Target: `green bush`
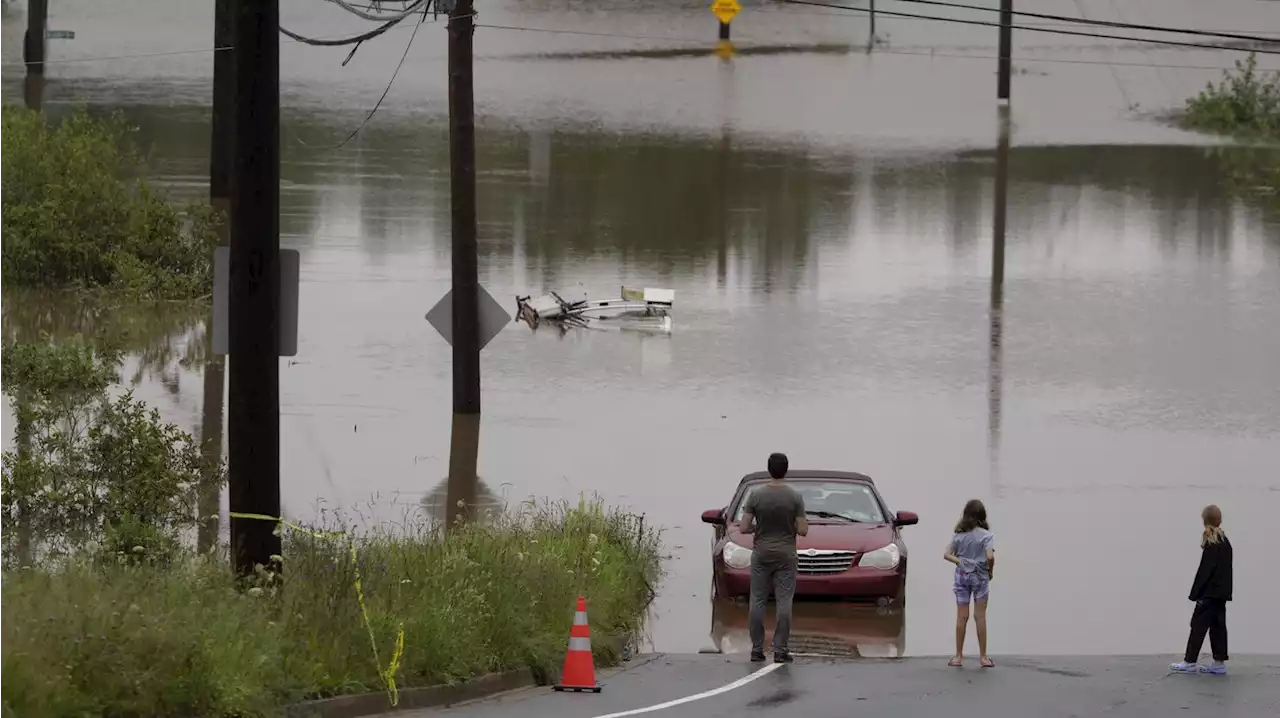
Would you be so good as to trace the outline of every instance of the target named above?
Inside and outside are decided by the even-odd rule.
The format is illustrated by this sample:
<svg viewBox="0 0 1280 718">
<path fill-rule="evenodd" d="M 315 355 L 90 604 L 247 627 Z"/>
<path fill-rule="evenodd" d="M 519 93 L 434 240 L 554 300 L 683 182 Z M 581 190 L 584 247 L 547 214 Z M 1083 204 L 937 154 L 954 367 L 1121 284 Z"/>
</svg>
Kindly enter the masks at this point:
<svg viewBox="0 0 1280 718">
<path fill-rule="evenodd" d="M 524 666 L 553 675 L 564 655 L 576 597 L 586 595 L 597 663 L 605 666 L 619 658 L 606 637 L 639 633 L 659 570 L 659 537 L 634 516 L 604 510 L 598 502 L 575 506 L 529 505 L 444 536 L 417 521 L 359 535 L 340 517 L 326 514 L 321 528 L 346 532 L 337 538 L 291 530 L 286 534 L 281 580 L 269 572 L 251 589 L 241 592 L 225 563 L 192 558 L 174 565 L 162 561 L 68 562 L 55 567 L 8 572 L 3 586 L 3 696 L 6 710 L 21 716 L 278 716 L 283 705 L 307 698 L 387 689 L 384 673 L 395 658 L 397 639 L 403 629 L 403 647 L 394 676 L 397 688 L 437 684 Z M 364 611 L 354 586 L 359 573 Z"/>
<path fill-rule="evenodd" d="M 106 389 L 118 379 L 119 354 L 96 350 L 85 343 L 8 344 L 0 355 L 3 391 L 11 399 L 15 420 L 14 451 L 4 452 L 0 483 L 4 495 L 0 506 L 7 529 L 3 535 L 6 564 L 29 565 L 37 552 L 53 555 L 69 553 L 88 546 L 114 554 L 121 547 L 143 546 L 153 554 L 176 549 L 180 533 L 194 525 L 194 495 L 202 480 L 203 459 L 197 443 L 177 426 L 162 421 L 157 411 L 132 398 L 130 392 L 112 399 Z M 219 465 L 211 475 L 220 482 L 224 476 Z"/>
<path fill-rule="evenodd" d="M 1227 134 L 1280 139 L 1280 72 L 1258 72 L 1256 54 L 1250 53 L 1245 61 L 1236 61 L 1236 72 L 1226 71 L 1219 85 L 1209 83 L 1201 93 L 1188 101 L 1182 117 L 1183 124 L 1189 128 Z"/>
<path fill-rule="evenodd" d="M 102 288 L 134 297 L 184 299 L 209 295 L 212 285 L 212 251 L 217 242 L 217 215 L 206 204 L 177 208 L 163 199 L 140 177 L 143 164 L 131 141 L 129 128 L 119 113 L 99 120 L 81 110 L 60 124 L 49 125 L 41 114 L 17 107 L 3 107 L 2 199 L 3 221 L 3 282 L 26 287 Z"/>
</svg>

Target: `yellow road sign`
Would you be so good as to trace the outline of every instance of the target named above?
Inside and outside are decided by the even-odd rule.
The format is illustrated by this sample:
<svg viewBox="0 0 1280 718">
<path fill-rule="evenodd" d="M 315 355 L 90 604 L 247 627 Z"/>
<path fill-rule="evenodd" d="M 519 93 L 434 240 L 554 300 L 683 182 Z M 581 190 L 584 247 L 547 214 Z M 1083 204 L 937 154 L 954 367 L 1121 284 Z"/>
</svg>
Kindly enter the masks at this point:
<svg viewBox="0 0 1280 718">
<path fill-rule="evenodd" d="M 721 23 L 727 24 L 743 9 L 737 0 L 715 0 L 710 7 L 710 11 L 717 16 Z"/>
</svg>

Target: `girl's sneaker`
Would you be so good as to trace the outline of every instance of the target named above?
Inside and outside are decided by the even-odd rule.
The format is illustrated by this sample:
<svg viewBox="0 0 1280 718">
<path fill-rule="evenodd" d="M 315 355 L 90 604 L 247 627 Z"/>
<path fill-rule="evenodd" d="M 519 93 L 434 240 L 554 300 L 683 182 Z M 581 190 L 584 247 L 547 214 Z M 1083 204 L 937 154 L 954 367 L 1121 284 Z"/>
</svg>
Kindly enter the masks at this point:
<svg viewBox="0 0 1280 718">
<path fill-rule="evenodd" d="M 1177 673 L 1197 673 L 1200 669 L 1197 663 L 1178 662 L 1170 665 L 1170 671 Z"/>
<path fill-rule="evenodd" d="M 1199 666 L 1199 672 L 1204 674 L 1225 675 L 1227 672 L 1227 668 L 1224 662 L 1213 661 L 1213 663 Z"/>
</svg>

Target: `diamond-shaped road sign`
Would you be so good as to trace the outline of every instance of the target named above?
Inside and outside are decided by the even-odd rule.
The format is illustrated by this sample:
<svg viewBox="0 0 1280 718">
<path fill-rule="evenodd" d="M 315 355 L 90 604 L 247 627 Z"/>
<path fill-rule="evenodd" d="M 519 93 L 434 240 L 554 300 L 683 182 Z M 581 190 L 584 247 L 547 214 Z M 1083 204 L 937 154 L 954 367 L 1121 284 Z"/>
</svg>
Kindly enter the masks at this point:
<svg viewBox="0 0 1280 718">
<path fill-rule="evenodd" d="M 501 305 L 481 286 L 477 286 L 480 342 L 480 348 L 483 349 L 511 321 L 511 317 Z M 452 291 L 450 289 L 426 315 L 426 319 L 451 346 L 452 344 Z"/>
<path fill-rule="evenodd" d="M 717 16 L 721 23 L 728 24 L 743 8 L 737 0 L 715 0 L 710 7 L 711 12 Z"/>
</svg>

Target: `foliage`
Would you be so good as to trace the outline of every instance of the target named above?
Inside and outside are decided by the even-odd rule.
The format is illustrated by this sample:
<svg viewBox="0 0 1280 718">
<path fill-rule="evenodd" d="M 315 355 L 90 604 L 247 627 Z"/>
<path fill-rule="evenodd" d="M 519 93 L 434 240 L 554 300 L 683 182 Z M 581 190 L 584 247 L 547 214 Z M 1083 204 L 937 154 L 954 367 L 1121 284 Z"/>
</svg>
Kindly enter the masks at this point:
<svg viewBox="0 0 1280 718">
<path fill-rule="evenodd" d="M 3 281 L 15 286 L 101 288 L 132 297 L 175 299 L 209 295 L 212 284 L 212 251 L 217 242 L 217 215 L 206 205 L 172 206 L 140 176 L 143 164 L 130 139 L 130 129 L 120 114 L 97 119 L 82 110 L 52 127 L 40 113 L 13 106 L 3 107 L 2 199 L 3 211 Z"/>
<path fill-rule="evenodd" d="M 15 451 L 4 453 L 2 475 L 3 501 L 0 506 L 6 525 L 16 529 L 4 531 L 5 563 L 30 564 L 33 544 L 56 556 L 87 544 L 112 553 L 142 545 L 154 554 L 175 549 L 180 532 L 194 524 L 193 496 L 200 480 L 203 461 L 197 443 L 177 426 L 163 422 L 158 413 L 127 393 L 113 399 L 106 390 L 118 378 L 119 354 L 96 351 L 85 343 L 10 344 L 1 355 L 4 393 L 10 397 L 15 416 Z M 220 481 L 223 475 L 219 467 L 214 479 Z"/>
<path fill-rule="evenodd" d="M 1190 128 L 1228 134 L 1276 139 L 1280 139 L 1280 73 L 1258 72 L 1256 54 L 1250 53 L 1245 61 L 1236 61 L 1236 70 L 1224 72 L 1224 77 L 1218 85 L 1209 83 L 1199 95 L 1188 100 L 1182 119 L 1184 125 Z"/>
<path fill-rule="evenodd" d="M 425 522 L 408 520 L 398 527 L 357 534 L 343 517 L 322 512 L 322 528 L 346 532 L 336 537 L 291 530 L 286 535 L 281 584 L 269 571 L 254 588 L 239 593 L 226 563 L 193 558 L 176 564 L 147 560 L 102 565 L 78 561 L 6 574 L 3 590 L 3 697 L 6 710 L 22 716 L 107 715 L 278 716 L 283 705 L 305 698 L 379 690 L 402 624 L 405 646 L 395 677 L 399 688 L 449 682 L 484 673 L 528 666 L 549 675 L 563 655 L 577 595 L 587 595 L 597 661 L 604 666 L 617 660 L 617 649 L 606 637 L 640 632 L 659 568 L 659 536 L 636 517 L 584 502 L 575 507 L 525 504 L 512 513 L 442 535 Z M 358 571 L 371 631 L 367 628 L 354 586 Z M 378 647 L 379 663 L 374 661 L 370 640 Z"/>
</svg>

